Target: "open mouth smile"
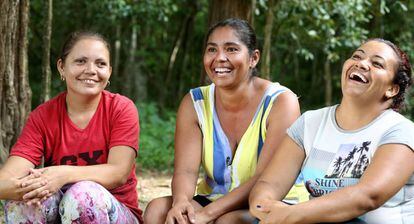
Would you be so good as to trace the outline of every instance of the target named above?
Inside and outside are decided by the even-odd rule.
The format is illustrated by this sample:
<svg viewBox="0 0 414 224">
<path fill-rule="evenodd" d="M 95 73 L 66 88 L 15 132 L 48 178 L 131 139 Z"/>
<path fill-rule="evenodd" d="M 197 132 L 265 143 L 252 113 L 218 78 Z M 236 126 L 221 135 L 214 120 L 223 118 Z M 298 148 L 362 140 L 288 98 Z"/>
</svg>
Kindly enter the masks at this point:
<svg viewBox="0 0 414 224">
<path fill-rule="evenodd" d="M 369 82 L 369 81 L 363 74 L 353 71 L 355 72 L 351 72 L 350 76 L 349 74 L 349 79 L 354 81 L 357 82 L 364 84 L 368 84 Z"/>
<path fill-rule="evenodd" d="M 224 67 L 217 67 L 219 68 L 214 68 L 213 70 L 215 73 L 220 75 L 221 74 L 227 74 L 231 72 L 232 70 L 232 69 Z"/>
<path fill-rule="evenodd" d="M 83 83 L 90 84 L 94 84 L 98 83 L 98 81 L 90 79 L 80 79 L 79 81 Z"/>
</svg>

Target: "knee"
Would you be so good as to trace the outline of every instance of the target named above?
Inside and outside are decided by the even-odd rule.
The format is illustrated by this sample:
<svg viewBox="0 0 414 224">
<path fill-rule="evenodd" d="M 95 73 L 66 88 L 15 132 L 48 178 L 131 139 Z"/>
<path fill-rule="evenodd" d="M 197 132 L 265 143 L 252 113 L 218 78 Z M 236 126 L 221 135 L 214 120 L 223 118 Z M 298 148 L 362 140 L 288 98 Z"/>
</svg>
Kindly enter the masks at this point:
<svg viewBox="0 0 414 224">
<path fill-rule="evenodd" d="M 72 185 L 64 194 L 60 202 L 59 207 L 59 212 L 63 220 L 72 220 L 73 217 L 79 217 L 81 214 L 89 219 L 94 219 L 94 217 L 100 215 L 107 216 L 111 208 L 110 198 L 105 195 L 110 194 L 104 187 L 94 182 L 90 181 L 82 181 Z"/>
<path fill-rule="evenodd" d="M 168 197 L 164 197 L 153 199 L 147 206 L 145 210 L 144 217 L 144 223 L 152 223 L 156 224 L 165 222 L 165 219 L 168 212 L 171 207 L 172 203 L 172 199 L 169 195 Z"/>
</svg>

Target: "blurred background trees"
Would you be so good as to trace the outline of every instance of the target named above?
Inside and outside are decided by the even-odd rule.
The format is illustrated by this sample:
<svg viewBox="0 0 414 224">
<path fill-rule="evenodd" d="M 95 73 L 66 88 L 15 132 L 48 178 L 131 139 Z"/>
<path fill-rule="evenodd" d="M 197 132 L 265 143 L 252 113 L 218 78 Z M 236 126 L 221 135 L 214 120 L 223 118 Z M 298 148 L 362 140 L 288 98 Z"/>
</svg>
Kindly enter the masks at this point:
<svg viewBox="0 0 414 224">
<path fill-rule="evenodd" d="M 289 87 L 300 97 L 302 111 L 337 103 L 340 98 L 340 76 L 342 63 L 361 42 L 372 37 L 382 37 L 398 44 L 414 59 L 414 0 L 244 0 L 112 0 L 84 1 L 66 0 L 54 1 L 31 0 L 28 27 L 28 68 L 19 71 L 9 55 L 26 54 L 19 45 L 25 38 L 7 42 L 11 36 L 17 36 L 15 29 L 20 29 L 5 23 L 21 18 L 3 13 L 4 8 L 10 7 L 19 10 L 22 4 L 27 4 L 28 0 L 3 0 L 1 5 L 0 36 L 0 120 L 0 149 L 5 155 L 21 129 L 21 122 L 30 110 L 26 105 L 31 102 L 31 110 L 48 98 L 66 89 L 56 70 L 56 62 L 61 46 L 70 32 L 77 30 L 93 30 L 101 33 L 108 38 L 112 46 L 111 50 L 113 73 L 109 90 L 128 96 L 136 102 L 140 112 L 141 134 L 139 165 L 145 168 L 172 169 L 173 141 L 175 111 L 181 99 L 190 89 L 208 82 L 202 66 L 203 45 L 208 27 L 220 19 L 233 16 L 243 18 L 251 22 L 257 33 L 262 56 L 260 65 L 261 76 Z M 409 98 L 409 105 L 405 113 L 409 118 L 414 116 L 413 101 Z M 30 80 L 30 88 L 24 88 L 24 78 L 28 72 Z M 6 81 L 13 77 L 17 84 L 12 86 Z M 22 115 L 18 116 L 13 111 L 21 111 Z M 5 115 L 14 117 L 4 119 Z M 5 72 L 7 65 L 10 72 Z M 14 125 L 11 129 L 10 122 Z"/>
</svg>

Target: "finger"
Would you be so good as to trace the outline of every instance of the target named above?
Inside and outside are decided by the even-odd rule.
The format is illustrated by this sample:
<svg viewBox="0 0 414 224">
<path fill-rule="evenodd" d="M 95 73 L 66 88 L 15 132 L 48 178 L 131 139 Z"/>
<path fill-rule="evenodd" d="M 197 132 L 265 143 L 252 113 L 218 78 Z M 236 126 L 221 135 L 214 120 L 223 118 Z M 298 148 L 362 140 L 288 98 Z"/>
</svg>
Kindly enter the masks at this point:
<svg viewBox="0 0 414 224">
<path fill-rule="evenodd" d="M 174 218 L 169 215 L 168 214 L 165 222 L 165 224 L 174 224 Z"/>
<path fill-rule="evenodd" d="M 48 181 L 40 178 L 35 179 L 30 181 L 28 181 L 22 184 L 22 188 L 21 191 L 22 192 L 26 193 L 42 187 L 46 185 L 47 185 Z"/>
<path fill-rule="evenodd" d="M 38 169 L 30 168 L 30 173 L 36 176 L 40 176 L 42 174 L 42 170 L 40 169 Z"/>
<path fill-rule="evenodd" d="M 37 182 L 42 183 L 44 183 L 45 179 L 38 177 L 33 176 L 35 175 L 29 175 L 32 177 L 23 179 L 20 181 L 22 182 L 21 187 L 24 188 Z"/>
<path fill-rule="evenodd" d="M 23 200 L 27 200 L 38 197 L 38 195 L 39 195 L 45 190 L 47 190 L 45 186 L 38 188 L 27 193 L 23 195 Z"/>
<path fill-rule="evenodd" d="M 178 224 L 186 224 L 186 220 L 184 219 L 183 214 L 179 214 L 175 217 L 176 219 Z"/>
<path fill-rule="evenodd" d="M 39 200 L 38 198 L 34 198 L 34 199 L 27 200 L 26 203 L 28 206 L 33 205 L 37 205 L 37 204 Z"/>
<path fill-rule="evenodd" d="M 196 217 L 194 209 L 192 205 L 188 205 L 190 206 L 187 206 L 187 215 L 190 223 L 195 223 Z"/>
</svg>

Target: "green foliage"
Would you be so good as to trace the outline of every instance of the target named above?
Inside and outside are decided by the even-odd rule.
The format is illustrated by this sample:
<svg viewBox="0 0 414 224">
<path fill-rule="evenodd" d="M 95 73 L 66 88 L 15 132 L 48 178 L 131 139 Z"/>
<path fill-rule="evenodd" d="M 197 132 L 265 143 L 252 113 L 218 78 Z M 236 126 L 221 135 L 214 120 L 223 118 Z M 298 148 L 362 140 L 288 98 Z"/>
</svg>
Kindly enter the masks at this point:
<svg viewBox="0 0 414 224">
<path fill-rule="evenodd" d="M 174 143 L 175 117 L 175 112 L 171 111 L 166 111 L 162 116 L 154 101 L 149 103 L 138 103 L 137 108 L 138 106 L 140 121 L 140 142 L 139 155 L 137 159 L 138 167 L 149 170 L 172 171 L 173 167 Z"/>
<path fill-rule="evenodd" d="M 133 91 L 127 92 L 126 89 L 145 89 L 147 103 L 138 104 L 141 121 L 141 149 L 137 164 L 146 169 L 172 169 L 174 115 L 171 111 L 175 111 L 179 101 L 175 100 L 167 100 L 173 97 L 179 99 L 192 88 L 201 84 L 204 36 L 208 28 L 209 0 L 116 0 L 85 1 L 62 0 L 54 1 L 51 61 L 53 74 L 52 81 L 52 96 L 64 90 L 65 86 L 59 79 L 55 66 L 60 47 L 69 33 L 75 30 L 92 29 L 106 35 L 113 48 L 117 42 L 120 46 L 118 70 L 112 74 L 110 90 L 144 102 L 141 95 Z M 412 61 L 414 57 L 414 1 L 392 0 L 295 0 L 277 1 L 273 9 L 269 9 L 267 0 L 256 0 L 255 24 L 252 24 L 256 31 L 260 48 L 263 38 L 266 10 L 273 10 L 275 15 L 272 36 L 270 77 L 293 90 L 299 96 L 302 111 L 318 108 L 324 106 L 324 61 L 329 60 L 332 76 L 333 98 L 332 103 L 338 103 L 341 98 L 340 79 L 342 64 L 359 44 L 368 38 L 379 37 L 392 41 L 408 53 Z M 30 83 L 33 93 L 33 106 L 37 106 L 41 85 L 41 68 L 42 32 L 44 1 L 31 0 L 29 43 L 29 71 Z M 175 63 L 167 80 L 166 76 L 172 52 L 183 27 L 187 27 L 182 35 L 182 42 L 177 51 Z M 407 97 L 408 109 L 406 113 L 414 118 L 414 98 Z M 137 31 L 136 48 L 135 52 L 131 52 L 133 30 Z M 144 77 L 145 82 L 130 82 L 126 77 Z M 126 68 L 132 66 L 127 63 L 134 63 L 133 69 L 128 73 Z M 197 12 L 192 19 L 186 20 L 193 11 Z M 166 92 L 165 103 L 160 96 L 162 92 Z M 132 53 L 134 60 L 128 61 Z M 115 51 L 112 47 L 112 60 Z"/>
</svg>

